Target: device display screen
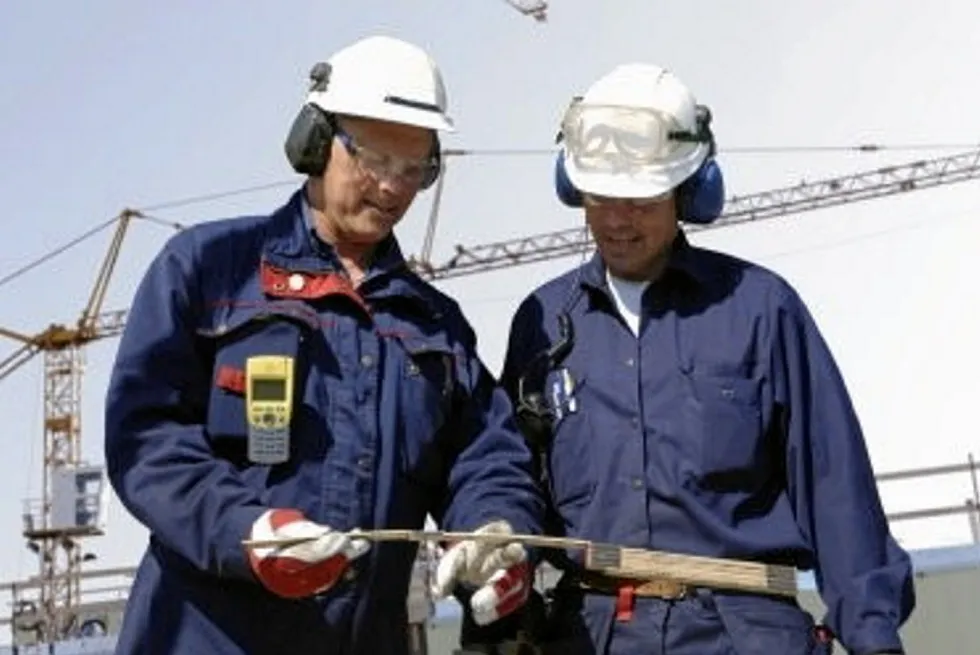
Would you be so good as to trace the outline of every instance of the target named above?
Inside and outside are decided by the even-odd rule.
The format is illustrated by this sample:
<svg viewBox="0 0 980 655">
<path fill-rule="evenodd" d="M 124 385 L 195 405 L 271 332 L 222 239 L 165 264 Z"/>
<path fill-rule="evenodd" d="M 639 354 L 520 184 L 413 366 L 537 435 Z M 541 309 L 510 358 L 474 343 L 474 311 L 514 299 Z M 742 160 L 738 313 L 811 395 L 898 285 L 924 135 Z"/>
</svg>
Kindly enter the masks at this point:
<svg viewBox="0 0 980 655">
<path fill-rule="evenodd" d="M 286 389 L 285 381 L 280 379 L 252 379 L 252 398 L 256 401 L 285 401 Z"/>
</svg>

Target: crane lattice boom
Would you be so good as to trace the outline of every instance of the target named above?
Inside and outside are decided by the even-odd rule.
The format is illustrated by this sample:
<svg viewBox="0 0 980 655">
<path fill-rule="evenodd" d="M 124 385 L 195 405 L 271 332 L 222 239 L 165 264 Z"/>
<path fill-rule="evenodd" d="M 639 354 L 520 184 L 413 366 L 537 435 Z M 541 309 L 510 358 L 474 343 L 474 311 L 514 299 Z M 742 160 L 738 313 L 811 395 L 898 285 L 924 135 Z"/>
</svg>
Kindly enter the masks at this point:
<svg viewBox="0 0 980 655">
<path fill-rule="evenodd" d="M 980 149 L 957 155 L 880 168 L 876 170 L 821 180 L 744 196 L 731 196 L 722 217 L 709 226 L 690 225 L 685 228 L 688 232 L 698 231 L 782 216 L 974 179 L 980 176 Z M 423 276 L 433 280 L 457 277 L 578 254 L 593 247 L 590 236 L 584 227 L 564 230 L 475 246 L 456 245 L 456 254 L 443 264 L 436 265 L 423 261 L 413 261 L 412 266 Z"/>
</svg>

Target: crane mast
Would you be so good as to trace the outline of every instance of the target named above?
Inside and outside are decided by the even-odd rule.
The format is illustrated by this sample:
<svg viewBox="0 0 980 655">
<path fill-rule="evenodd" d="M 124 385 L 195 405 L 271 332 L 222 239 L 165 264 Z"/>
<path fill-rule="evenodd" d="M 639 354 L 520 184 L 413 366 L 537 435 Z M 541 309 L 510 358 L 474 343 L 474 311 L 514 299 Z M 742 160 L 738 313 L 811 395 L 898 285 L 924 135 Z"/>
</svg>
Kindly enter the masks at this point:
<svg viewBox="0 0 980 655">
<path fill-rule="evenodd" d="M 74 327 L 56 324 L 31 337 L 0 327 L 0 335 L 22 342 L 20 348 L 0 363 L 1 380 L 39 353 L 43 353 L 44 395 L 44 450 L 40 498 L 26 500 L 23 514 L 23 532 L 28 548 L 39 557 L 39 571 L 33 587 L 37 589 L 34 600 L 15 599 L 15 628 L 35 633 L 37 641 L 50 643 L 65 637 L 75 629 L 75 610 L 80 602 L 81 565 L 89 556 L 83 552 L 81 538 L 102 535 L 103 472 L 101 467 L 85 465 L 81 452 L 81 417 L 84 347 L 92 341 L 117 335 L 124 325 L 125 313 L 102 313 L 102 306 L 126 231 L 137 212 L 126 210 L 118 218 L 109 249 L 103 260 L 88 301 Z"/>
</svg>

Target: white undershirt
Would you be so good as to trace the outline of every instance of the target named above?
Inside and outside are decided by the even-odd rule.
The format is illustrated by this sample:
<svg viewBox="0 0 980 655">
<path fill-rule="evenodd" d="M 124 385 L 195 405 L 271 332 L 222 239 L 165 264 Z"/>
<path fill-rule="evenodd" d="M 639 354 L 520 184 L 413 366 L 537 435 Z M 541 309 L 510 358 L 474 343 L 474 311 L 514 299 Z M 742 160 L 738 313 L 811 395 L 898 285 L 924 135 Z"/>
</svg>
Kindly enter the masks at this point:
<svg viewBox="0 0 980 655">
<path fill-rule="evenodd" d="M 618 310 L 633 332 L 638 335 L 642 310 L 642 295 L 651 282 L 647 281 L 632 281 L 612 276 L 607 270 L 606 274 L 607 282 Z"/>
</svg>

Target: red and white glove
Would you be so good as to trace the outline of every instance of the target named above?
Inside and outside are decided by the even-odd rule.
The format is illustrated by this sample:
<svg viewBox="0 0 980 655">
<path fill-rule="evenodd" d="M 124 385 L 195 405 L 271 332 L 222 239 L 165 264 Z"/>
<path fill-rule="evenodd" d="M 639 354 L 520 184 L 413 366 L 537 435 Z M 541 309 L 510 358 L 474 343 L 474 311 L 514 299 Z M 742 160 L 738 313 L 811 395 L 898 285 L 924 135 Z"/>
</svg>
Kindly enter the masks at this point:
<svg viewBox="0 0 980 655">
<path fill-rule="evenodd" d="M 269 509 L 253 525 L 250 535 L 251 540 L 266 540 L 311 537 L 309 541 L 286 547 L 266 547 L 252 549 L 249 554 L 251 568 L 259 580 L 269 591 L 286 598 L 303 598 L 325 591 L 334 585 L 346 569 L 349 563 L 369 550 L 370 545 L 366 540 L 353 538 L 347 534 L 307 520 L 300 511 L 289 509 Z"/>
<path fill-rule="evenodd" d="M 469 600 L 474 621 L 479 625 L 486 625 L 517 610 L 527 601 L 532 585 L 531 574 L 527 551 L 521 543 L 489 542 L 473 540 L 463 540 L 452 545 L 441 559 L 436 571 L 432 592 L 437 600 L 451 594 L 455 585 L 461 583 L 479 587 Z M 514 533 L 510 524 L 504 521 L 496 521 L 479 528 L 474 532 L 507 535 Z"/>
</svg>

